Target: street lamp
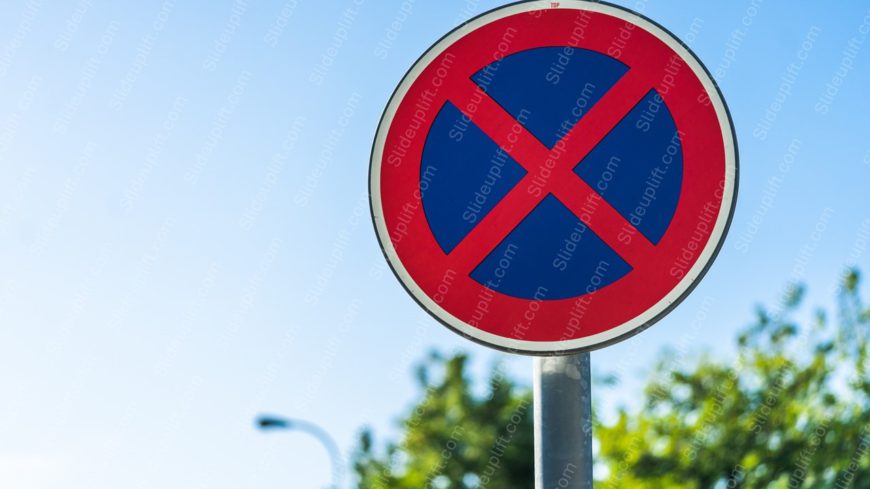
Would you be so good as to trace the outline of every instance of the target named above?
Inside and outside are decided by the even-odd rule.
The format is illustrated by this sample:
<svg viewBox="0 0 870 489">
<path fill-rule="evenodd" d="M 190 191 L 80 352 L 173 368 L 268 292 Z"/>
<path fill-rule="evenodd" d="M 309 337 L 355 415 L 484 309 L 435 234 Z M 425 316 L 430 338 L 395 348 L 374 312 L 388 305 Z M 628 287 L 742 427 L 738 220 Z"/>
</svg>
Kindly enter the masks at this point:
<svg viewBox="0 0 870 489">
<path fill-rule="evenodd" d="M 263 431 L 286 430 L 297 430 L 305 432 L 317 438 L 327 450 L 332 466 L 332 478 L 331 489 L 337 489 L 342 486 L 343 472 L 341 454 L 338 446 L 330 435 L 318 425 L 302 420 L 284 418 L 275 416 L 261 415 L 255 421 L 257 427 Z"/>
</svg>

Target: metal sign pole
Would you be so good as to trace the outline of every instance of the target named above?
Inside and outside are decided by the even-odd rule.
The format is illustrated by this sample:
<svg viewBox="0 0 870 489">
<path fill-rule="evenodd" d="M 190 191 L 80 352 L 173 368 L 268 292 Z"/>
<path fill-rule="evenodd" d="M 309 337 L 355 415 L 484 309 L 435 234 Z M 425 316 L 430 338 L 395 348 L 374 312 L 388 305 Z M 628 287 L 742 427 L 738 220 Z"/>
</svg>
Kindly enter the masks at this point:
<svg viewBox="0 0 870 489">
<path fill-rule="evenodd" d="M 592 426 L 590 356 L 587 352 L 568 356 L 538 357 L 534 358 L 534 429 L 535 455 L 535 489 L 593 489 L 592 459 Z"/>
</svg>

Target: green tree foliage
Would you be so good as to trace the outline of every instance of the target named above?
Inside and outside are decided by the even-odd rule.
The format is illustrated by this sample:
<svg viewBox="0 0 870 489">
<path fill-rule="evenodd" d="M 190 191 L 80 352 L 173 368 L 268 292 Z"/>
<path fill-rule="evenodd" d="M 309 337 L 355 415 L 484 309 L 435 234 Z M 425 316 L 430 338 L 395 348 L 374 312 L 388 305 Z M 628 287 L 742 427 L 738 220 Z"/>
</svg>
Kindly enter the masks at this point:
<svg viewBox="0 0 870 489">
<path fill-rule="evenodd" d="M 490 373 L 488 394 L 479 396 L 473 394 L 466 369 L 467 355 L 457 354 L 447 360 L 434 353 L 418 370 L 418 380 L 424 393 L 423 398 L 401 422 L 404 433 L 401 443 L 390 443 L 381 454 L 375 453 L 371 432 L 362 432 L 359 447 L 354 457 L 354 467 L 360 479 L 359 487 L 369 489 L 408 489 L 435 488 L 468 489 L 472 488 L 525 489 L 533 486 L 532 398 L 527 389 L 521 389 L 497 367 Z"/>
<path fill-rule="evenodd" d="M 838 312 L 833 319 L 823 310 L 808 313 L 802 306 L 804 287 L 790 287 L 775 310 L 758 309 L 755 321 L 737 336 L 737 354 L 725 359 L 700 355 L 689 357 L 672 352 L 662 354 L 644 390 L 642 407 L 634 410 L 622 409 L 611 422 L 595 422 L 597 489 L 624 488 L 703 489 L 792 489 L 870 489 L 870 377 L 867 372 L 870 311 L 860 298 L 858 272 L 848 272 L 837 294 Z M 490 394 L 474 397 L 466 371 L 467 357 L 461 353 L 448 359 L 433 355 L 421 369 L 419 377 L 425 396 L 402 421 L 404 432 L 401 441 L 379 449 L 374 446 L 371 433 L 363 432 L 354 460 L 360 488 L 533 488 L 531 401 L 529 389 L 518 386 L 495 368 L 490 376 Z"/>
<path fill-rule="evenodd" d="M 840 303 L 838 320 L 832 322 L 824 311 L 817 311 L 800 326 L 794 318 L 799 315 L 804 289 L 792 286 L 784 295 L 778 311 L 758 310 L 755 323 L 739 335 L 737 357 L 732 361 L 718 361 L 706 357 L 688 364 L 672 354 L 662 359 L 645 391 L 645 408 L 636 413 L 621 412 L 615 424 L 597 426 L 602 458 L 609 470 L 602 487 L 723 488 L 870 488 L 870 379 L 867 375 L 867 338 L 870 313 L 858 295 L 858 273 L 848 272 L 838 295 Z"/>
</svg>

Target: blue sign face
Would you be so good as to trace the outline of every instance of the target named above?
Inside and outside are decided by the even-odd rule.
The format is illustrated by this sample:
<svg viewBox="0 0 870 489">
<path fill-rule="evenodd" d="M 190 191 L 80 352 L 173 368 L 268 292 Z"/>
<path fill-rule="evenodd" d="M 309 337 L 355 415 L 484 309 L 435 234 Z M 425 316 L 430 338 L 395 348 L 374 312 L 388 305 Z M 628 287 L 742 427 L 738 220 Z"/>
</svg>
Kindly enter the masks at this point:
<svg viewBox="0 0 870 489">
<path fill-rule="evenodd" d="M 683 173 L 683 142 L 670 111 L 657 89 L 651 89 L 620 122 L 607 133 L 581 161 L 571 162 L 573 172 L 595 191 L 595 198 L 587 198 L 579 213 L 547 191 L 548 163 L 531 175 L 462 112 L 473 112 L 475 107 L 458 107 L 448 100 L 440 109 L 426 137 L 420 169 L 420 187 L 425 217 L 440 248 L 448 255 L 510 192 L 525 192 L 541 200 L 473 270 L 469 276 L 482 285 L 506 295 L 527 299 L 564 299 L 591 293 L 616 281 L 631 272 L 631 265 L 584 223 L 603 204 L 613 207 L 633 228 L 622 231 L 617 239 L 629 241 L 637 231 L 655 246 L 671 224 L 680 196 Z M 618 60 L 594 51 L 567 47 L 540 47 L 517 52 L 483 67 L 470 79 L 548 149 L 554 162 L 563 156 L 569 132 L 626 73 L 629 68 Z M 508 141 L 513 127 L 503 127 Z"/>
<path fill-rule="evenodd" d="M 598 2 L 518 2 L 487 12 L 446 35 L 421 57 L 401 81 L 384 112 L 373 144 L 370 178 L 373 223 L 386 258 L 405 289 L 429 313 L 450 328 L 475 341 L 511 352 L 557 354 L 596 349 L 636 334 L 665 316 L 690 293 L 714 260 L 730 223 L 737 189 L 736 140 L 724 100 L 704 66 L 678 39 L 650 20 L 616 6 Z"/>
</svg>

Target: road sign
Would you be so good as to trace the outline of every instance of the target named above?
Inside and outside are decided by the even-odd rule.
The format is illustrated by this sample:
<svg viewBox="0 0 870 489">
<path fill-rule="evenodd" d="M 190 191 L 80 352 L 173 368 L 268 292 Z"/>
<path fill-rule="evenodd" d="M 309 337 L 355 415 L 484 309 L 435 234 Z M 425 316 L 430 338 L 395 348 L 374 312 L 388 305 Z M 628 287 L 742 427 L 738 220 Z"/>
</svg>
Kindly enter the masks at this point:
<svg viewBox="0 0 870 489">
<path fill-rule="evenodd" d="M 639 15 L 609 4 L 582 1 L 536 2 L 512 4 L 481 15 L 444 36 L 417 61 L 397 87 L 384 112 L 373 146 L 370 178 L 372 214 L 380 244 L 397 277 L 418 303 L 444 324 L 470 339 L 507 351 L 543 355 L 595 349 L 637 333 L 664 316 L 692 290 L 714 260 L 731 220 L 737 185 L 736 142 L 726 105 L 712 78 L 692 52 L 664 28 Z"/>
</svg>

